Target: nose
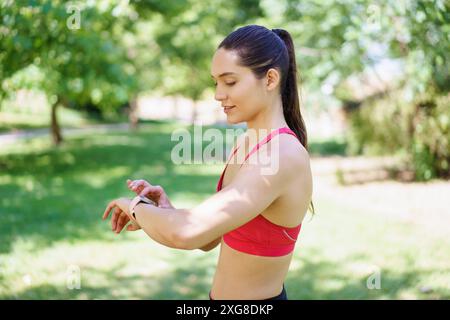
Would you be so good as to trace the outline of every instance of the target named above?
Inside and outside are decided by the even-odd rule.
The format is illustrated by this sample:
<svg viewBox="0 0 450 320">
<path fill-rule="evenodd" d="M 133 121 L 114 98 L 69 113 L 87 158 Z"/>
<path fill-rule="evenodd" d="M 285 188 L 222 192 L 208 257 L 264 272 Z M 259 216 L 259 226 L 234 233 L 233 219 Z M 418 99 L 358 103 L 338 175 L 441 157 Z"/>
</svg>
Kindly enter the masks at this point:
<svg viewBox="0 0 450 320">
<path fill-rule="evenodd" d="M 215 99 L 218 101 L 226 100 L 226 94 L 219 92 L 220 91 L 216 89 L 215 95 Z"/>
</svg>

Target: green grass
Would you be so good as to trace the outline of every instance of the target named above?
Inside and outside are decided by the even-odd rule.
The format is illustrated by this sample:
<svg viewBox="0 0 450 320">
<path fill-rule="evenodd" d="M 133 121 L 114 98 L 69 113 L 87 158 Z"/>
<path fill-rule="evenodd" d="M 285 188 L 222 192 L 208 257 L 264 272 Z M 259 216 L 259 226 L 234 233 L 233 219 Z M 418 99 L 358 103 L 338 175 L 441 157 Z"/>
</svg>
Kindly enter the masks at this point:
<svg viewBox="0 0 450 320">
<path fill-rule="evenodd" d="M 217 259 L 218 249 L 208 253 L 200 251 L 182 251 L 164 247 L 154 242 L 141 232 L 113 234 L 108 223 L 101 220 L 101 214 L 110 200 L 120 196 L 134 196 L 125 187 L 126 178 L 143 178 L 163 186 L 176 207 L 190 207 L 213 194 L 223 165 L 173 165 L 170 159 L 171 148 L 178 142 L 170 142 L 171 133 L 178 125 L 167 123 L 144 124 L 137 133 L 123 132 L 67 137 L 64 145 L 56 150 L 52 148 L 47 138 L 40 138 L 0 148 L 0 299 L 207 299 Z M 314 218 L 306 217 L 285 286 L 290 299 L 419 299 L 450 298 L 450 263 L 449 240 L 437 237 L 402 221 L 386 220 L 384 216 L 371 211 L 363 212 L 352 207 L 350 200 L 337 203 L 318 194 L 314 199 L 317 214 Z M 368 290 L 366 280 L 377 268 L 381 275 L 381 289 Z M 74 265 L 80 270 L 81 289 L 68 289 L 68 285 Z"/>
</svg>

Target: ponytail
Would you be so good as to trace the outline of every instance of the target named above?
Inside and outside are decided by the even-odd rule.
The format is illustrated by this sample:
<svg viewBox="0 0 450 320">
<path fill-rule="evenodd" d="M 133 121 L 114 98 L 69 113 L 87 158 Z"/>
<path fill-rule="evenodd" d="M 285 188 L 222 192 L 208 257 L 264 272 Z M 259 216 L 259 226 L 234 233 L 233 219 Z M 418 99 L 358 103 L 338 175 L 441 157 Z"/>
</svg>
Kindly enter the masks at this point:
<svg viewBox="0 0 450 320">
<path fill-rule="evenodd" d="M 308 149 L 308 136 L 306 132 L 306 127 L 300 109 L 300 104 L 297 83 L 297 65 L 295 57 L 294 43 L 290 34 L 286 30 L 280 29 L 272 29 L 273 32 L 283 40 L 289 55 L 289 66 L 284 85 L 281 89 L 281 100 L 283 103 L 283 113 L 287 124 L 295 133 L 307 151 Z M 309 209 L 313 214 L 315 213 L 314 204 L 311 200 Z"/>
<path fill-rule="evenodd" d="M 282 39 L 286 47 L 289 57 L 289 65 L 284 85 L 280 90 L 282 98 L 283 112 L 286 121 L 290 129 L 293 130 L 306 150 L 308 150 L 307 133 L 305 124 L 302 116 L 300 110 L 299 94 L 297 84 L 297 70 L 294 44 L 290 35 L 286 30 L 280 29 L 273 29 L 271 30 Z M 311 200 L 309 210 L 315 215 L 314 203 Z"/>
<path fill-rule="evenodd" d="M 284 86 L 280 90 L 282 98 L 283 112 L 285 119 L 290 129 L 294 131 L 304 147 L 308 150 L 307 137 L 307 133 L 305 124 L 300 111 L 299 94 L 297 84 L 297 70 L 294 46 L 293 41 L 290 35 L 286 30 L 280 29 L 273 29 L 271 30 L 282 39 L 286 47 L 289 57 L 289 65 Z"/>
</svg>

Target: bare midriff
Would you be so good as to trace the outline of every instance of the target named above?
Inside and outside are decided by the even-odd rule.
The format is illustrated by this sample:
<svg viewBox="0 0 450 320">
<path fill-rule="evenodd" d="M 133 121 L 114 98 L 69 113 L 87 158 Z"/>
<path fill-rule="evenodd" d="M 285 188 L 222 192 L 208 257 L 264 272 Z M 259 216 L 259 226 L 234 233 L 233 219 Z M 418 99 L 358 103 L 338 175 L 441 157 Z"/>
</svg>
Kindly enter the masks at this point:
<svg viewBox="0 0 450 320">
<path fill-rule="evenodd" d="M 289 268 L 290 262 L 292 257 L 292 253 L 281 257 L 268 257 L 252 255 L 237 251 L 227 245 L 222 239 L 220 247 L 220 251 L 218 263 L 211 290 L 211 297 L 214 299 L 266 299 L 276 296 L 281 293 L 283 287 L 283 283 Z"/>
</svg>

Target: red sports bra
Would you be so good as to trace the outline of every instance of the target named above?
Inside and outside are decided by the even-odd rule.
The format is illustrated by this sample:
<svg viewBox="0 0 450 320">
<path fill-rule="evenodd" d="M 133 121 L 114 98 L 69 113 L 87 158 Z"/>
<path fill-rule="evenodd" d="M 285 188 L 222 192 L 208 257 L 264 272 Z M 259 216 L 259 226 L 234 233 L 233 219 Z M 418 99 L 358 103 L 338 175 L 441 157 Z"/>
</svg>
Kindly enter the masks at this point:
<svg viewBox="0 0 450 320">
<path fill-rule="evenodd" d="M 283 256 L 291 253 L 294 249 L 297 238 L 301 228 L 301 222 L 298 226 L 290 228 L 275 224 L 268 220 L 263 215 L 259 215 L 245 224 L 223 235 L 224 242 L 229 246 L 235 250 L 253 255 L 261 256 L 274 257 Z M 255 152 L 259 150 L 260 146 L 270 141 L 275 135 L 285 133 L 293 135 L 298 138 L 294 132 L 289 127 L 283 127 L 273 131 L 253 148 L 251 152 L 246 156 L 244 162 Z M 219 192 L 222 188 L 223 179 L 228 163 L 228 161 L 218 183 L 216 191 Z M 229 158 L 231 159 L 239 147 L 237 147 Z"/>
</svg>

